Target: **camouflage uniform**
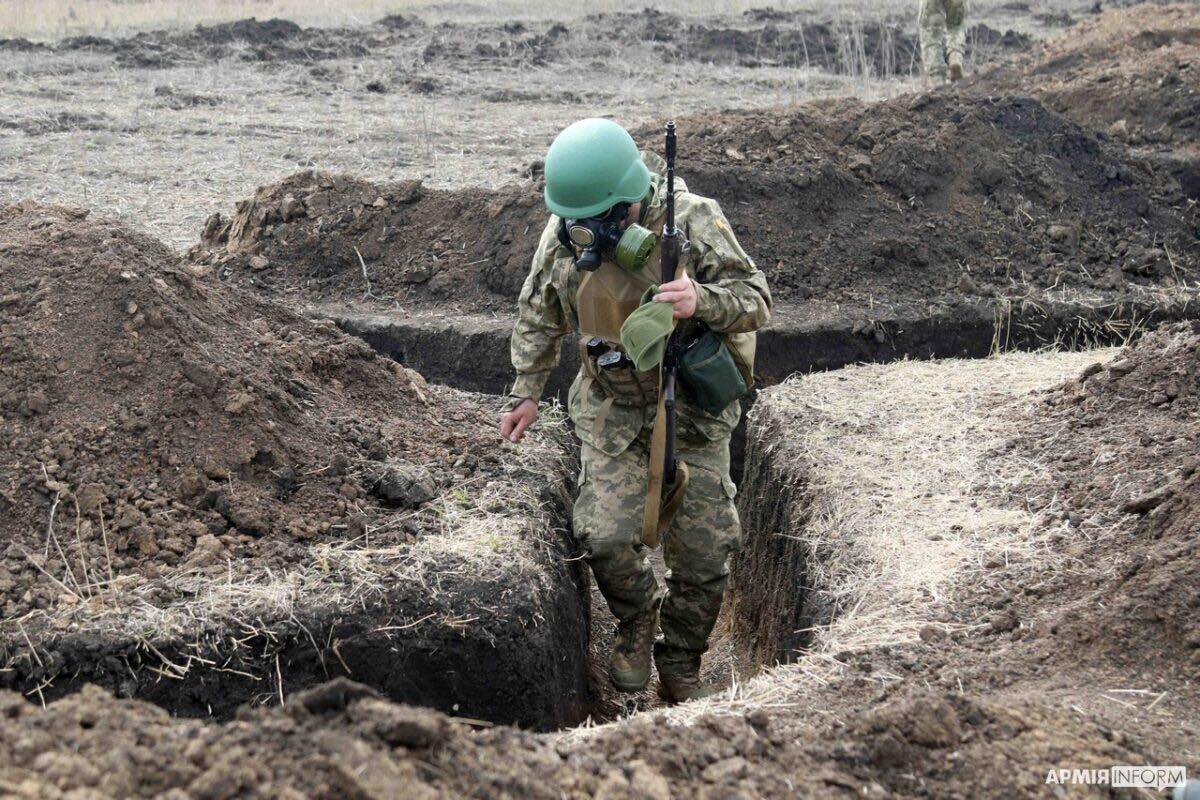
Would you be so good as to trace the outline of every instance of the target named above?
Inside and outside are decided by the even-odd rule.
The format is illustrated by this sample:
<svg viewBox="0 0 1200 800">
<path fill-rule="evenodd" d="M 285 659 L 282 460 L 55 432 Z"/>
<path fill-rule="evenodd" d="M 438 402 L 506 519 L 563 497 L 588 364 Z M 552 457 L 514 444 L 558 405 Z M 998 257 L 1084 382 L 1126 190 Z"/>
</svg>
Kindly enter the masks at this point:
<svg viewBox="0 0 1200 800">
<path fill-rule="evenodd" d="M 606 405 L 606 393 L 581 371 L 570 390 L 569 411 L 582 445 L 582 467 L 573 518 L 575 535 L 581 542 L 600 589 L 614 615 L 624 622 L 661 601 L 660 663 L 674 651 L 685 657 L 702 654 L 719 609 L 728 573 L 728 558 L 740 543 L 740 524 L 734 502 L 736 489 L 729 476 L 729 438 L 740 417 L 740 405 L 734 402 L 717 417 L 690 406 L 682 397 L 678 403 L 677 443 L 679 458 L 689 466 L 691 481 L 681 508 L 663 542 L 667 574 L 665 594 L 656 581 L 640 538 L 646 494 L 650 434 L 657 414 L 657 405 Z M 691 242 L 683 260 L 698 289 L 695 317 L 719 332 L 740 333 L 756 330 L 768 321 L 771 298 L 764 277 L 738 243 L 716 201 L 690 194 L 676 177 L 676 220 Z M 519 316 L 511 341 L 511 356 L 518 375 L 506 408 L 512 409 L 524 398 L 538 399 L 558 358 L 561 337 L 580 328 L 575 301 L 581 278 L 570 253 L 557 239 L 558 217 L 550 216 L 519 298 Z M 664 213 L 664 161 L 652 153 L 641 154 L 652 173 L 650 200 L 644 204 L 640 223 L 660 232 Z M 679 328 L 685 334 L 692 321 L 682 321 Z M 658 264 L 658 249 L 650 257 Z"/>
<path fill-rule="evenodd" d="M 964 23 L 967 0 L 921 0 L 919 16 L 919 38 L 923 67 L 930 77 L 944 80 L 947 76 L 949 58 L 955 53 L 961 61 L 964 51 L 965 40 Z"/>
</svg>

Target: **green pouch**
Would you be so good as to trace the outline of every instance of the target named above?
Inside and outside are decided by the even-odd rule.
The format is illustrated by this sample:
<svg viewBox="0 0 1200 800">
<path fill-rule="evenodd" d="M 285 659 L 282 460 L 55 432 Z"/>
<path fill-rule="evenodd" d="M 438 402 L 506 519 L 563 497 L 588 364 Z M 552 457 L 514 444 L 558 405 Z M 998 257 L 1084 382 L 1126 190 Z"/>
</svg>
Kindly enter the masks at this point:
<svg viewBox="0 0 1200 800">
<path fill-rule="evenodd" d="M 697 407 L 714 416 L 720 415 L 730 403 L 747 395 L 747 386 L 722 336 L 706 328 L 685 350 L 680 359 L 678 377 L 690 401 Z"/>
</svg>

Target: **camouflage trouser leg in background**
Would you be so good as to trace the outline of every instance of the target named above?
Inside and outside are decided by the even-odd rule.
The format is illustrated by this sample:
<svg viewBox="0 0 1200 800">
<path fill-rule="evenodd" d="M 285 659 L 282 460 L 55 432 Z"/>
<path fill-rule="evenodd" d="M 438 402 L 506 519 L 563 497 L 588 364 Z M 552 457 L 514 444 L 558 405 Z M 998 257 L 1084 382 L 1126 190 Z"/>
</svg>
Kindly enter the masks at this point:
<svg viewBox="0 0 1200 800">
<path fill-rule="evenodd" d="M 661 600 L 662 641 L 659 648 L 698 655 L 706 649 L 708 637 L 720 608 L 728 574 L 728 559 L 740 543 L 740 524 L 733 500 L 735 492 L 729 473 L 728 437 L 714 442 L 681 437 L 678 442 L 679 458 L 689 464 L 690 484 L 682 505 L 663 543 L 667 574 L 665 598 L 646 559 L 648 550 L 639 542 L 647 479 L 649 431 L 645 430 L 624 452 L 614 458 L 585 443 L 583 447 L 579 495 L 574 508 L 574 530 L 583 547 L 600 589 L 616 618 L 626 620 Z"/>
<path fill-rule="evenodd" d="M 948 60 L 955 52 L 961 58 L 965 51 L 965 26 L 966 0 L 943 0 L 943 6 L 945 10 L 945 20 L 946 52 Z"/>
<path fill-rule="evenodd" d="M 948 58 L 951 53 L 964 54 L 965 30 L 964 25 L 966 6 L 966 0 L 921 0 L 919 16 L 919 39 L 923 68 L 931 78 L 946 78 Z"/>
</svg>

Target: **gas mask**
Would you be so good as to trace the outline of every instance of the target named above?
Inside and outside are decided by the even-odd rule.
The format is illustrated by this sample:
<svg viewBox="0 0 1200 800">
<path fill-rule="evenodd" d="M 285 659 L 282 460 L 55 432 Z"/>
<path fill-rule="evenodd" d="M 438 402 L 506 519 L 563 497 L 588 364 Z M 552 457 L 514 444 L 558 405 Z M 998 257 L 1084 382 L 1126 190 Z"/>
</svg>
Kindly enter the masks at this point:
<svg viewBox="0 0 1200 800">
<path fill-rule="evenodd" d="M 559 230 L 560 243 L 577 253 L 576 265 L 580 270 L 595 271 L 606 257 L 625 271 L 635 273 L 642 269 L 656 244 L 656 237 L 650 230 L 634 223 L 622 230 L 620 226 L 630 207 L 630 203 L 619 203 L 604 214 L 588 218 L 563 220 Z"/>
</svg>

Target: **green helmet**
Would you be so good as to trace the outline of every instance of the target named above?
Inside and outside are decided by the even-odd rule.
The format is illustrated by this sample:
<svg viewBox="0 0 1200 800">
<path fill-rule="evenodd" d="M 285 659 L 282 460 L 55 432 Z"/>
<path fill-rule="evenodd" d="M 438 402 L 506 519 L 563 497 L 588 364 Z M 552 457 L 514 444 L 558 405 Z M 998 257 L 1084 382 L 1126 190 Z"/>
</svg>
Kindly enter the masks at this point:
<svg viewBox="0 0 1200 800">
<path fill-rule="evenodd" d="M 638 202 L 646 196 L 650 183 L 650 172 L 643 162 L 633 139 L 625 129 L 608 119 L 589 118 L 570 125 L 557 136 L 547 154 L 544 167 L 545 181 L 544 199 L 550 212 L 563 218 L 580 219 L 600 214 L 620 202 Z"/>
</svg>

